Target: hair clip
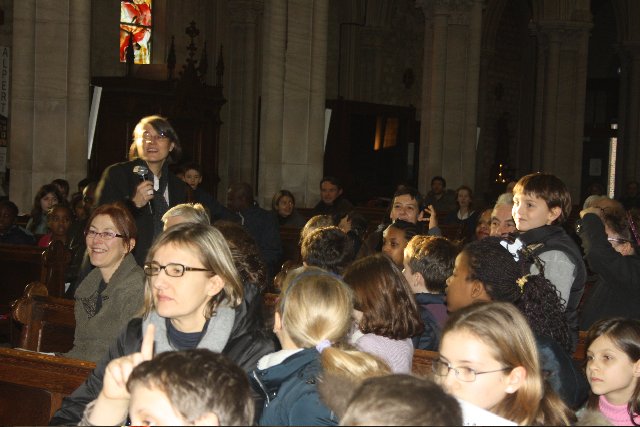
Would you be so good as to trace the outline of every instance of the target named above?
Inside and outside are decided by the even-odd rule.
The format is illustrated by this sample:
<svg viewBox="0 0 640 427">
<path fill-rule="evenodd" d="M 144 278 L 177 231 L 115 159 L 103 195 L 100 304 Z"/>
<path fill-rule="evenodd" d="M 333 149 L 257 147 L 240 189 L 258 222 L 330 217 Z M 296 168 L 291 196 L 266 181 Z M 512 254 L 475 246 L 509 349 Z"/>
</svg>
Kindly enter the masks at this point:
<svg viewBox="0 0 640 427">
<path fill-rule="evenodd" d="M 526 275 L 521 277 L 516 281 L 516 282 L 520 289 L 521 294 L 524 293 L 524 287 L 528 280 L 529 274 Z"/>
</svg>

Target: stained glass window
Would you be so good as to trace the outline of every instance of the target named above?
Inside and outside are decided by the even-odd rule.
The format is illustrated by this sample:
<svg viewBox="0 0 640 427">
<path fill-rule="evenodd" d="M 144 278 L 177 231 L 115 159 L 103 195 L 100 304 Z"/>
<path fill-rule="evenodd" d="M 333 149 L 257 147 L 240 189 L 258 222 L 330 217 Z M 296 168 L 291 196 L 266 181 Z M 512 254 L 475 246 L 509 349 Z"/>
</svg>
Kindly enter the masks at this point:
<svg viewBox="0 0 640 427">
<path fill-rule="evenodd" d="M 130 42 L 133 46 L 134 60 L 135 64 L 151 64 L 151 58 L 152 11 L 152 0 L 121 0 L 120 29 L 120 62 L 126 62 L 126 56 Z"/>
</svg>

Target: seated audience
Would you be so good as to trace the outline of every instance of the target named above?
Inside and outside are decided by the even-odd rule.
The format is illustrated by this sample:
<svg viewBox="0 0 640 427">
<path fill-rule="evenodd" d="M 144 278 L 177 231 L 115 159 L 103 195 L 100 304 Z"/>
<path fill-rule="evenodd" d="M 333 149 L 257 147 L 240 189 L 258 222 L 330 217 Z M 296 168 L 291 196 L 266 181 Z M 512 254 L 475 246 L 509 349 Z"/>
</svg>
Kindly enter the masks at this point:
<svg viewBox="0 0 640 427">
<path fill-rule="evenodd" d="M 307 266 L 315 266 L 331 272 L 338 275 L 342 275 L 346 267 L 352 262 L 355 257 L 353 243 L 341 229 L 332 225 L 331 227 L 321 227 L 314 230 L 306 236 L 302 243 L 301 250 L 303 264 Z"/>
<path fill-rule="evenodd" d="M 328 215 L 316 215 L 309 219 L 300 232 L 300 247 L 308 234 L 309 234 L 316 229 L 322 227 L 326 227 L 333 226 L 334 222 L 332 216 Z"/>
<path fill-rule="evenodd" d="M 366 245 L 373 251 L 381 252 L 383 243 L 383 232 L 389 224 L 398 220 L 402 220 L 416 225 L 418 230 L 417 234 L 441 235 L 436 211 L 430 204 L 425 208 L 422 207 L 422 197 L 416 188 L 403 185 L 399 185 L 396 189 L 389 212 L 388 218 L 384 218 L 383 223 L 379 225 L 377 229 L 366 238 Z M 425 230 L 425 222 L 426 224 L 427 230 Z"/>
<path fill-rule="evenodd" d="M 366 379 L 353 393 L 346 403 L 347 407 L 341 417 L 341 425 L 346 426 L 374 425 L 401 426 L 415 425 L 432 426 L 448 426 L 463 425 L 462 411 L 458 402 L 455 398 L 444 392 L 442 388 L 430 380 L 418 378 L 413 376 L 397 374 Z"/>
<path fill-rule="evenodd" d="M 385 375 L 391 372 L 384 362 L 370 355 L 352 349 L 344 343 L 350 328 L 353 305 L 352 293 L 348 286 L 335 275 L 314 267 L 305 267 L 289 274 L 285 281 L 275 312 L 274 330 L 282 347 L 280 351 L 267 355 L 259 360 L 257 368 L 250 377 L 255 392 L 264 398 L 265 402 L 258 424 L 287 426 L 294 425 L 336 425 L 337 421 L 335 414 L 320 401 L 317 388 L 318 379 L 325 373 L 337 375 L 358 381 L 370 376 Z"/>
<path fill-rule="evenodd" d="M 52 241 L 60 241 L 67 246 L 70 240 L 69 234 L 69 230 L 73 220 L 73 214 L 71 209 L 68 205 L 59 204 L 50 208 L 46 215 L 47 221 L 48 233 L 42 236 L 38 242 L 38 246 L 47 248 Z"/>
<path fill-rule="evenodd" d="M 0 203 L 0 243 L 18 245 L 35 245 L 35 238 L 20 227 L 14 223 L 19 212 L 18 207 L 12 202 L 8 200 L 2 200 Z"/>
<path fill-rule="evenodd" d="M 524 317 L 513 305 L 505 303 L 478 303 L 452 313 L 443 331 L 438 360 L 434 361 L 433 368 L 437 381 L 453 396 L 494 413 L 519 425 L 570 425 L 576 418 L 547 384 L 539 362 L 539 356 L 534 337 Z"/>
<path fill-rule="evenodd" d="M 597 274 L 597 280 L 589 292 L 583 304 L 580 316 L 580 330 L 587 330 L 597 320 L 616 316 L 640 319 L 640 258 L 637 254 L 632 229 L 638 229 L 638 222 L 631 213 L 627 214 L 618 201 L 608 201 L 615 204 L 603 210 L 598 207 L 591 207 L 581 211 L 579 224 L 577 231 L 582 243 L 586 260 L 591 270 Z"/>
<path fill-rule="evenodd" d="M 442 329 L 447 318 L 447 310 L 445 302 L 445 291 L 447 278 L 452 274 L 455 260 L 459 250 L 457 245 L 446 238 L 433 236 L 424 236 L 418 235 L 411 239 L 404 251 L 404 266 L 403 273 L 414 295 L 424 327 L 424 331 L 421 335 L 413 337 L 414 347 L 418 349 L 437 351 Z"/>
<path fill-rule="evenodd" d="M 150 249 L 144 271 L 148 277 L 145 288 L 145 304 L 143 317 L 132 319 L 109 349 L 85 383 L 63 400 L 62 406 L 53 417 L 51 424 L 75 424 L 79 422 L 87 404 L 96 399 L 103 385 L 106 366 L 113 360 L 140 352 L 143 332 L 151 325 L 154 332 L 154 348 L 156 353 L 197 348 L 204 348 L 225 354 L 246 371 L 251 371 L 260 357 L 274 350 L 272 339 L 259 330 L 250 329 L 254 322 L 249 322 L 234 309 L 243 303 L 243 287 L 233 263 L 229 248 L 221 234 L 214 227 L 195 224 L 178 224 L 161 234 Z"/>
<path fill-rule="evenodd" d="M 547 374 L 547 379 L 569 407 L 576 408 L 582 404 L 586 396 L 587 388 L 584 376 L 571 359 L 571 342 L 559 295 L 554 286 L 542 275 L 528 275 L 530 261 L 522 252 L 518 263 L 501 243 L 499 238 L 491 237 L 468 244 L 456 258 L 453 274 L 447 281 L 447 308 L 453 313 L 477 301 L 496 301 L 512 303 L 521 311 L 534 333 L 543 368 Z"/>
<path fill-rule="evenodd" d="M 272 201 L 272 210 L 277 219 L 279 226 L 301 228 L 305 225 L 306 220 L 295 208 L 295 197 L 289 190 L 281 190 L 274 194 Z"/>
<path fill-rule="evenodd" d="M 199 203 L 191 204 L 193 203 L 185 203 L 174 206 L 167 211 L 162 217 L 162 221 L 164 224 L 163 231 L 175 225 L 183 223 L 196 223 L 204 225 L 209 225 L 211 224 L 209 215 L 203 205 Z"/>
<path fill-rule="evenodd" d="M 225 356 L 205 349 L 195 349 L 162 353 L 153 358 L 153 336 L 149 335 L 149 341 L 145 341 L 140 352 L 112 361 L 105 375 L 104 385 L 97 399 L 88 406 L 80 425 L 127 425 L 127 413 L 133 425 L 179 425 L 184 426 L 249 425 L 253 422 L 254 404 L 251 398 L 249 383 L 245 373 Z"/>
<path fill-rule="evenodd" d="M 625 194 L 620 198 L 620 202 L 621 202 L 625 209 L 640 208 L 640 184 L 636 181 L 629 181 L 626 185 L 625 190 Z"/>
<path fill-rule="evenodd" d="M 26 228 L 29 232 L 35 235 L 43 235 L 47 233 L 47 225 L 46 214 L 51 207 L 58 204 L 62 199 L 62 197 L 55 186 L 51 184 L 48 184 L 41 187 L 34 197 L 34 202 Z"/>
<path fill-rule="evenodd" d="M 636 319 L 612 318 L 596 321 L 588 331 L 585 343 L 587 350 L 587 357 L 586 370 L 591 388 L 591 394 L 587 407 L 592 410 L 599 411 L 611 425 L 620 426 L 640 425 L 640 322 Z"/>
<path fill-rule="evenodd" d="M 490 208 L 482 211 L 479 215 L 475 230 L 474 240 L 481 240 L 486 237 L 490 237 L 491 227 L 491 219 L 492 209 Z"/>
<path fill-rule="evenodd" d="M 95 268 L 84 279 L 75 291 L 75 315 L 76 323 L 73 349 L 64 355 L 73 358 L 92 361 L 97 363 L 105 354 L 110 346 L 130 320 L 141 311 L 144 301 L 144 274 L 131 253 L 136 243 L 137 231 L 134 219 L 126 207 L 118 203 L 101 205 L 92 213 L 85 231 L 87 252 L 91 263 Z"/>
<path fill-rule="evenodd" d="M 261 252 L 264 261 L 267 265 L 269 269 L 269 277 L 273 277 L 278 270 L 282 255 L 282 246 L 277 222 L 271 213 L 261 208 L 253 198 L 253 189 L 248 183 L 235 183 L 229 187 L 227 195 L 227 207 L 233 214 L 233 220 L 244 226 L 255 240 Z"/>
<path fill-rule="evenodd" d="M 182 179 L 189 185 L 191 193 L 190 201 L 194 203 L 200 203 L 207 209 L 209 217 L 214 221 L 225 218 L 228 218 L 229 214 L 225 212 L 225 208 L 209 193 L 200 187 L 202 180 L 203 172 L 201 166 L 196 163 L 187 163 L 182 169 L 184 175 Z"/>
<path fill-rule="evenodd" d="M 356 255 L 357 258 L 373 254 L 374 253 L 364 241 L 368 226 L 368 220 L 360 213 L 354 210 L 348 213 L 339 215 L 334 217 L 334 224 L 347 234 L 347 236 L 352 242 L 354 248 L 353 251 Z"/>
<path fill-rule="evenodd" d="M 446 180 L 441 176 L 434 176 L 431 181 L 431 191 L 428 192 L 425 198 L 425 205 L 429 206 L 431 204 L 437 213 L 447 215 L 456 210 L 456 195 L 454 191 L 446 188 Z"/>
<path fill-rule="evenodd" d="M 422 333 L 423 327 L 416 303 L 408 284 L 402 273 L 391 260 L 381 254 L 377 254 L 357 260 L 346 270 L 344 279 L 354 291 L 354 308 L 355 327 L 351 340 L 357 348 L 381 358 L 389 365 L 394 373 L 411 373 L 414 348 L 411 338 Z"/>
<path fill-rule="evenodd" d="M 332 215 L 346 213 L 352 210 L 353 206 L 343 195 L 343 188 L 338 178 L 330 176 L 326 176 L 321 179 L 320 186 L 321 199 L 313 209 L 313 215 Z"/>
<path fill-rule="evenodd" d="M 383 231 L 383 240 L 382 253 L 390 258 L 399 269 L 403 268 L 404 250 L 411 239 L 418 234 L 418 230 L 415 224 L 402 220 L 397 219 Z"/>
<path fill-rule="evenodd" d="M 465 243 L 472 241 L 474 239 L 476 226 L 479 214 L 475 209 L 473 203 L 473 193 L 470 187 L 462 185 L 456 191 L 456 198 L 457 210 L 449 214 L 442 223 L 449 224 L 455 224 L 459 226 L 458 234 L 457 238 Z"/>
<path fill-rule="evenodd" d="M 508 238 L 510 234 L 516 233 L 517 231 L 512 214 L 513 202 L 513 193 L 509 192 L 510 193 L 505 193 L 499 196 L 491 214 L 491 226 L 490 235 L 497 237 Z"/>
</svg>

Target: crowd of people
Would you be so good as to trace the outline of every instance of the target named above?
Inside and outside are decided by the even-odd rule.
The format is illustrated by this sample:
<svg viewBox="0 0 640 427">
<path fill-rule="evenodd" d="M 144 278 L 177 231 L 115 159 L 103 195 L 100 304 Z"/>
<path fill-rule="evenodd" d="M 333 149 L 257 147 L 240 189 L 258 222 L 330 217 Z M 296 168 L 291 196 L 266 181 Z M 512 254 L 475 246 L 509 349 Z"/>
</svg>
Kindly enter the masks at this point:
<svg viewBox="0 0 640 427">
<path fill-rule="evenodd" d="M 76 330 L 73 350 L 60 356 L 92 361 L 98 365 L 83 385 L 65 400 L 50 422 L 57 425 L 191 424 L 202 425 L 408 425 L 512 424 L 531 425 L 609 424 L 637 426 L 640 420 L 640 275 L 638 213 L 605 196 L 590 196 L 577 217 L 575 231 L 568 224 L 573 204 L 565 184 L 551 173 L 526 174 L 486 209 L 475 202 L 471 187 L 448 190 L 444 177 L 434 177 L 427 196 L 408 186 L 399 186 L 379 227 L 374 230 L 346 198 L 339 179 L 325 176 L 320 183 L 321 198 L 308 219 L 296 209 L 294 193 L 283 189 L 274 195 L 270 212 L 259 206 L 248 183 L 230 184 L 225 207 L 202 188 L 203 169 L 193 162 L 178 167 L 181 141 L 169 122 L 158 115 L 143 118 L 134 129 L 130 160 L 107 168 L 99 182 L 83 182 L 72 196 L 64 179 L 43 186 L 37 193 L 26 230 L 15 224 L 18 208 L 10 201 L 0 201 L 0 242 L 46 246 L 58 239 L 74 253 L 67 296 L 75 299 Z M 283 263 L 280 227 L 300 228 L 300 258 Z M 415 349 L 438 352 L 431 379 L 411 376 Z M 279 292 L 273 318 L 264 318 L 264 292 Z M 581 331 L 585 331 L 586 364 L 580 365 L 572 358 Z M 444 227 L 456 227 L 455 238 L 443 236 Z"/>
</svg>

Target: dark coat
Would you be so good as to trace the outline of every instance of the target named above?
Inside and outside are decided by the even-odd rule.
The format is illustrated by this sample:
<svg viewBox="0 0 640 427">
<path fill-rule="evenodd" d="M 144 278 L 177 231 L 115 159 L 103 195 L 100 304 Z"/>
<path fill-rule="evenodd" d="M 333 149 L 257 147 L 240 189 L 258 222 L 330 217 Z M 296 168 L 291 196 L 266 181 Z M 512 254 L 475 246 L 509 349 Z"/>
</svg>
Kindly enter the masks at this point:
<svg viewBox="0 0 640 427">
<path fill-rule="evenodd" d="M 130 161 L 114 164 L 105 170 L 96 190 L 96 206 L 119 201 L 124 202 L 129 209 L 135 219 L 137 228 L 137 240 L 133 253 L 137 263 L 142 266 L 154 239 L 154 218 L 149 209 L 148 204 L 138 209 L 131 199 L 135 194 L 136 189 L 140 182 L 139 176 L 133 173 L 133 167 L 141 165 L 146 166 L 146 161 L 139 159 Z M 187 202 L 187 184 L 168 171 L 167 162 L 163 167 L 163 175 L 166 174 L 168 181 L 167 185 L 169 197 L 169 208 Z"/>
<path fill-rule="evenodd" d="M 324 201 L 320 200 L 314 207 L 312 211 L 312 215 L 337 215 L 349 213 L 354 208 L 353 204 L 346 199 L 342 196 L 338 196 L 332 205 L 327 205 Z"/>
<path fill-rule="evenodd" d="M 586 330 L 595 322 L 600 319 L 612 317 L 620 317 L 640 319 L 640 258 L 636 255 L 624 256 L 614 250 L 608 240 L 602 221 L 595 214 L 587 214 L 581 221 L 578 233 L 581 239 L 587 261 L 592 271 L 598 274 L 598 280 L 590 291 L 581 311 L 580 322 L 580 330 Z"/>
<path fill-rule="evenodd" d="M 0 235 L 0 243 L 6 244 L 19 245 L 35 245 L 36 241 L 33 235 L 29 234 L 20 227 L 14 224 L 6 233 Z"/>
<path fill-rule="evenodd" d="M 76 425 L 80 422 L 86 405 L 97 398 L 101 390 L 106 367 L 111 360 L 140 351 L 143 337 L 141 318 L 135 318 L 130 321 L 106 355 L 97 365 L 84 384 L 63 400 L 62 406 L 50 421 L 50 425 Z M 234 323 L 230 337 L 222 353 L 226 355 L 248 373 L 255 369 L 257 362 L 261 357 L 274 351 L 274 340 L 271 334 L 257 328 L 260 324 L 261 319 L 253 318 L 257 310 L 252 309 L 245 299 L 237 309 Z"/>
<path fill-rule="evenodd" d="M 252 373 L 250 378 L 254 390 L 262 395 L 265 400 L 264 407 L 258 425 L 279 425 L 283 426 L 298 425 L 337 425 L 338 421 L 334 413 L 326 407 L 320 399 L 317 388 L 318 377 L 322 374 L 322 367 L 319 352 L 314 348 L 303 350 L 285 359 L 282 363 L 263 370 L 256 369 Z"/>
<path fill-rule="evenodd" d="M 424 326 L 424 330 L 422 334 L 412 338 L 414 348 L 423 350 L 438 351 L 442 328 L 447 318 L 447 313 L 445 300 L 445 296 L 441 294 L 417 293 L 415 297 L 422 322 Z"/>
</svg>

